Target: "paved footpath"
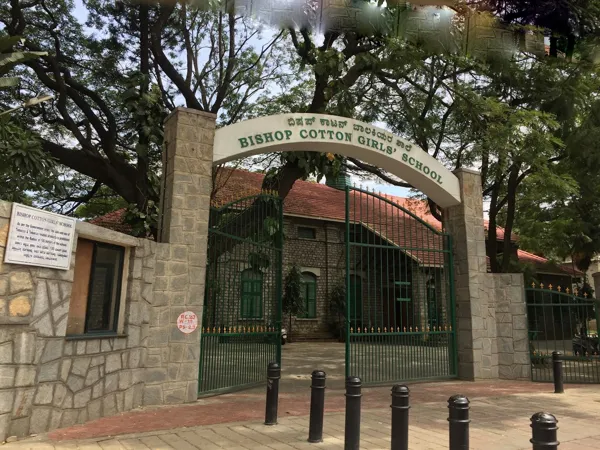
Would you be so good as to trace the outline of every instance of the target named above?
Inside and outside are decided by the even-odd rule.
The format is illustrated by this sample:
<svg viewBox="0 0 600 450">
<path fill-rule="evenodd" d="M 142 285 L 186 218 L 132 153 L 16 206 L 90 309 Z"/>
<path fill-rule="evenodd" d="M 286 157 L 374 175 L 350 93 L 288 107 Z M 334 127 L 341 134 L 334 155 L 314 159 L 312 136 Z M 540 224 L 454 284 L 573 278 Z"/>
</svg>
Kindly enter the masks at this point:
<svg viewBox="0 0 600 450">
<path fill-rule="evenodd" d="M 264 392 L 256 390 L 199 400 L 195 405 L 145 409 L 106 418 L 0 446 L 0 450 L 48 449 L 117 450 L 123 449 L 198 450 L 304 449 L 315 448 L 342 449 L 344 435 L 343 392 L 335 389 L 327 393 L 324 433 L 324 443 L 310 444 L 306 442 L 308 430 L 308 395 L 282 394 L 279 407 L 279 424 L 271 427 L 262 424 L 264 412 Z M 543 411 L 554 413 L 559 421 L 559 450 L 600 450 L 600 386 L 568 386 L 565 395 L 551 394 L 552 384 L 494 382 L 490 383 L 470 383 L 448 382 L 410 385 L 411 391 L 409 445 L 411 449 L 448 449 L 447 398 L 461 392 L 471 399 L 470 449 L 503 450 L 531 449 L 529 419 L 534 412 Z M 363 407 L 361 427 L 361 450 L 390 449 L 390 391 L 387 387 L 363 389 Z"/>
</svg>

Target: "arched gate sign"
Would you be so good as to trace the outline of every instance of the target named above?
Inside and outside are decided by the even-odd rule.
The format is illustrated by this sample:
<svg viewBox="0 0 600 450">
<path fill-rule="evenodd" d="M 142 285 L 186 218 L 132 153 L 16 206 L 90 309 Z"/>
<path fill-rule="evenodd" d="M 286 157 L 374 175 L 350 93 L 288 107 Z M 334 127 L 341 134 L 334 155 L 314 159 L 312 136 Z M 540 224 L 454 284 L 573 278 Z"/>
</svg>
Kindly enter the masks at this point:
<svg viewBox="0 0 600 450">
<path fill-rule="evenodd" d="M 392 173 L 426 194 L 442 208 L 456 205 L 460 203 L 459 183 L 457 178 L 437 160 L 417 146 L 381 128 L 357 120 L 330 115 L 301 113 L 273 115 L 249 120 L 221 128 L 216 131 L 213 150 L 213 161 L 214 165 L 257 154 L 278 151 L 309 151 L 328 152 L 356 158 Z"/>
</svg>

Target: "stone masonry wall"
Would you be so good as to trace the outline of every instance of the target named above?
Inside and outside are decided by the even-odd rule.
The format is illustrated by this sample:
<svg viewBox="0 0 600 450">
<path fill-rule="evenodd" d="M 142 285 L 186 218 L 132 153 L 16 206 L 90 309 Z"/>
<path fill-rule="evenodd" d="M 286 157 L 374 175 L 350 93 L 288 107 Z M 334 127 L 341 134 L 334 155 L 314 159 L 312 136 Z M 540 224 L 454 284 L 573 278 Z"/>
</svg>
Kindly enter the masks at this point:
<svg viewBox="0 0 600 450">
<path fill-rule="evenodd" d="M 511 379 L 526 378 L 529 370 L 529 355 L 527 347 L 526 311 L 522 276 L 515 274 L 488 274 L 487 270 L 483 215 L 483 204 L 480 174 L 469 170 L 461 169 L 455 172 L 460 182 L 462 204 L 444 210 L 444 229 L 453 236 L 456 302 L 456 328 L 458 348 L 458 374 L 460 378 L 469 380 L 506 378 Z M 511 349 L 515 352 L 512 358 L 508 355 Z"/>
<path fill-rule="evenodd" d="M 147 351 L 148 357 L 143 401 L 144 405 L 174 404 L 197 401 L 201 322 L 204 299 L 208 221 L 212 180 L 213 145 L 216 115 L 185 108 L 178 108 L 165 120 L 165 149 L 163 153 L 163 181 L 160 210 L 162 215 L 159 221 L 159 242 L 156 246 L 156 258 L 153 276 L 154 282 L 149 318 L 150 332 Z M 196 331 L 188 334 L 182 333 L 176 326 L 177 317 L 186 310 L 196 314 L 199 325 Z"/>
<path fill-rule="evenodd" d="M 531 367 L 530 362 L 529 341 L 527 331 L 527 311 L 524 290 L 524 279 L 522 274 L 487 274 L 488 279 L 494 280 L 494 304 L 497 334 L 496 342 L 497 350 L 498 372 L 499 378 L 515 380 L 520 379 L 529 380 Z"/>
<path fill-rule="evenodd" d="M 32 433 L 40 433 L 132 409 L 142 404 L 143 375 L 142 370 L 144 354 L 142 350 L 148 331 L 143 322 L 142 269 L 146 261 L 145 246 L 137 239 L 87 224 L 77 223 L 76 235 L 93 239 L 95 235 L 102 236 L 103 241 L 119 242 L 130 247 L 129 273 L 125 275 L 127 282 L 124 329 L 122 336 L 98 339 L 72 340 L 65 336 L 76 256 L 76 239 L 74 245 L 70 271 L 65 271 L 3 263 L 11 210 L 11 203 L 0 202 L 0 326 L 0 443 L 8 436 L 25 436 Z"/>
</svg>

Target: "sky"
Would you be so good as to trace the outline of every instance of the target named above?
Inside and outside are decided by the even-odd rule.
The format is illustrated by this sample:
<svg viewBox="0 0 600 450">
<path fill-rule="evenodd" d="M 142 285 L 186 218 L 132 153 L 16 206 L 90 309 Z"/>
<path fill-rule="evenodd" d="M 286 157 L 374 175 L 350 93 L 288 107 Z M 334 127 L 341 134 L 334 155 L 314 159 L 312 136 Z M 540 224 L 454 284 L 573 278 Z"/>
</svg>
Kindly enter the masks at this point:
<svg viewBox="0 0 600 450">
<path fill-rule="evenodd" d="M 409 189 L 391 185 L 382 181 L 381 182 L 371 181 L 363 181 L 356 177 L 351 175 L 351 181 L 358 186 L 379 192 L 400 197 L 407 197 L 412 195 Z M 74 15 L 82 24 L 87 18 L 87 12 L 82 0 L 75 0 L 75 8 Z M 261 43 L 258 39 L 254 39 L 253 45 L 260 47 Z M 374 124 L 381 127 L 383 124 Z"/>
</svg>

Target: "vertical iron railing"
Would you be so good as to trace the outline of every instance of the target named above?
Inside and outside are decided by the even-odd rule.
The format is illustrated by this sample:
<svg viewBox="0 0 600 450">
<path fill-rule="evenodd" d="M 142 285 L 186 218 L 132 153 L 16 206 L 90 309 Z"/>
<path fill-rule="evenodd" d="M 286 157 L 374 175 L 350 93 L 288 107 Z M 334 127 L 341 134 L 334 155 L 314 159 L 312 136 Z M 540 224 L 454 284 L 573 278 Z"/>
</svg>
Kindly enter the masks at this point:
<svg viewBox="0 0 600 450">
<path fill-rule="evenodd" d="M 346 188 L 346 376 L 359 376 L 365 384 L 385 383 L 402 380 L 448 378 L 456 376 L 456 357 L 453 279 L 452 274 L 452 250 L 450 236 L 436 229 L 412 212 L 410 208 L 422 208 L 418 213 L 423 216 L 427 213 L 426 205 L 416 199 L 411 206 L 410 200 L 388 197 L 357 188 Z"/>
<path fill-rule="evenodd" d="M 220 205 L 211 205 L 209 222 L 205 299 L 202 321 L 199 393 L 203 394 L 231 390 L 265 381 L 265 369 L 270 361 L 281 361 L 281 328 L 282 212 L 282 204 L 280 199 L 268 192 Z"/>
<path fill-rule="evenodd" d="M 567 288 L 531 284 L 531 288 L 526 289 L 528 325 L 532 381 L 549 382 L 553 381 L 552 352 L 560 352 L 563 365 L 564 383 L 600 383 L 600 361 L 598 331 L 598 304 L 596 300 L 588 297 L 588 294 Z"/>
</svg>

